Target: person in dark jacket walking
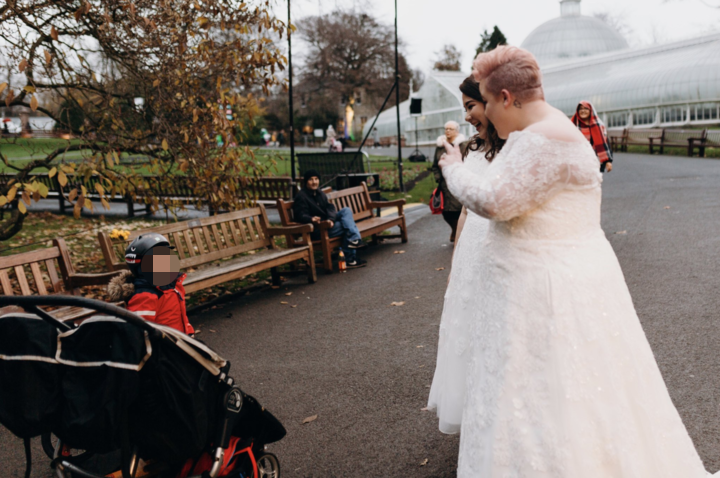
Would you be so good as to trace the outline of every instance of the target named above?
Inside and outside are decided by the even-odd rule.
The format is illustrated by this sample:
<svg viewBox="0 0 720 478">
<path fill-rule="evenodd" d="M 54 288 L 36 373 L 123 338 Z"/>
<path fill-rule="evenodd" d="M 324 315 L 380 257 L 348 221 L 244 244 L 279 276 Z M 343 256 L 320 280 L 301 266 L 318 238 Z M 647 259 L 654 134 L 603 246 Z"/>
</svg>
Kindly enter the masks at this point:
<svg viewBox="0 0 720 478">
<path fill-rule="evenodd" d="M 450 192 L 446 184 L 438 163 L 445 152 L 445 141 L 455 146 L 461 145 L 466 139 L 464 135 L 460 133 L 458 123 L 454 121 L 450 121 L 445 124 L 445 134 L 438 138 L 432 171 L 438 185 L 438 189 L 443 193 L 444 205 L 442 213 L 444 219 L 451 228 L 451 232 L 450 241 L 454 243 L 456 234 L 458 222 L 462 211 L 462 205 Z M 465 146 L 460 146 L 463 151 Z"/>
<path fill-rule="evenodd" d="M 323 221 L 330 221 L 332 225 L 328 232 L 330 238 L 343 236 L 342 249 L 346 258 L 346 264 L 348 268 L 356 268 L 366 266 L 366 261 L 356 258 L 356 250 L 365 246 L 354 220 L 352 210 L 347 207 L 337 211 L 334 205 L 329 202 L 325 193 L 320 190 L 320 174 L 314 170 L 308 170 L 304 175 L 304 186 L 295 197 L 293 207 L 294 221 L 305 224 L 318 224 Z M 313 240 L 318 240 L 320 236 L 317 229 L 312 232 Z"/>
</svg>

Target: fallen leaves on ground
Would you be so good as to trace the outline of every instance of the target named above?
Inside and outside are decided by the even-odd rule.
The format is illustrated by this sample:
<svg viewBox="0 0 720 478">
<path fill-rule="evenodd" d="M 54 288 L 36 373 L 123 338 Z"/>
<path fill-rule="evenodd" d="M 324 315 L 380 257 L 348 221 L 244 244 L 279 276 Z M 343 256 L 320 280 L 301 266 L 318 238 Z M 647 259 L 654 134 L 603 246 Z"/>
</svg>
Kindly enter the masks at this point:
<svg viewBox="0 0 720 478">
<path fill-rule="evenodd" d="M 280 304 L 286 305 L 289 303 L 286 301 L 281 301 Z"/>
<path fill-rule="evenodd" d="M 213 329 L 209 329 L 210 332 L 215 333 L 216 333 L 216 330 Z"/>
<path fill-rule="evenodd" d="M 626 235 L 627 233 L 627 231 L 625 230 L 621 231 L 618 231 L 614 233 L 617 235 Z"/>
<path fill-rule="evenodd" d="M 669 206 L 665 206 L 664 209 L 671 209 L 671 207 Z"/>
<path fill-rule="evenodd" d="M 304 419 L 302 423 L 305 424 L 315 421 L 318 417 L 317 413 L 316 415 L 311 416 Z"/>
<path fill-rule="evenodd" d="M 445 270 L 445 267 L 439 267 L 441 268 L 436 268 L 436 271 L 440 271 Z"/>
<path fill-rule="evenodd" d="M 422 407 L 420 411 L 429 411 L 428 407 L 424 407 L 423 409 Z"/>
<path fill-rule="evenodd" d="M 393 254 L 403 254 L 407 251 L 401 250 L 397 250 L 393 252 L 395 253 Z"/>
<path fill-rule="evenodd" d="M 420 466 L 426 466 L 429 462 L 429 458 L 428 460 L 427 458 L 423 460 L 420 464 Z"/>
<path fill-rule="evenodd" d="M 398 302 L 393 302 L 389 305 L 394 306 L 402 306 L 406 303 L 404 301 L 400 301 Z"/>
<path fill-rule="evenodd" d="M 294 293 L 291 292 L 288 292 L 284 295 L 289 296 L 290 296 Z"/>
<path fill-rule="evenodd" d="M 297 305 L 292 305 L 291 308 L 297 308 Z"/>
</svg>

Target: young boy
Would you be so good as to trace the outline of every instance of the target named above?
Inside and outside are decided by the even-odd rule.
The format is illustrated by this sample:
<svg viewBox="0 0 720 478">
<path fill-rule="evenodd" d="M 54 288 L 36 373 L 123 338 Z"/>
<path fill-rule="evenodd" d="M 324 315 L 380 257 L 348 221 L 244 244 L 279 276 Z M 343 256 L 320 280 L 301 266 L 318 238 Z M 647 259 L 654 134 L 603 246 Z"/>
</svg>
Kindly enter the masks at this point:
<svg viewBox="0 0 720 478">
<path fill-rule="evenodd" d="M 151 322 L 171 327 L 189 335 L 194 334 L 194 329 L 187 319 L 185 300 L 185 290 L 182 283 L 187 275 L 179 272 L 179 260 L 170 250 L 170 242 L 163 236 L 156 233 L 148 233 L 137 237 L 125 250 L 125 259 L 129 270 L 114 278 L 108 285 L 108 291 L 111 301 L 126 301 L 128 305 L 127 309 Z"/>
</svg>

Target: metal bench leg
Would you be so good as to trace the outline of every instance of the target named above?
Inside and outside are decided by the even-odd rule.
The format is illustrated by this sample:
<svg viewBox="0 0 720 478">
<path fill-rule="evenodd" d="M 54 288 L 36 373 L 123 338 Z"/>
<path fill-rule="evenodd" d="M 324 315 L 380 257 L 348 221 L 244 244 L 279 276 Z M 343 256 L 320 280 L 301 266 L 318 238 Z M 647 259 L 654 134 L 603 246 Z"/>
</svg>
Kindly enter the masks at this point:
<svg viewBox="0 0 720 478">
<path fill-rule="evenodd" d="M 407 243 L 408 241 L 407 231 L 406 220 L 404 216 L 403 216 L 401 229 L 402 239 L 402 243 Z"/>
<path fill-rule="evenodd" d="M 272 284 L 275 286 L 279 286 L 281 284 L 280 279 L 280 275 L 277 267 L 275 267 L 270 269 L 271 273 L 272 280 Z"/>
<path fill-rule="evenodd" d="M 307 266 L 308 282 L 311 283 L 315 283 L 317 279 L 316 272 L 316 267 L 314 257 L 314 253 L 311 249 L 308 254 L 307 262 Z"/>
</svg>

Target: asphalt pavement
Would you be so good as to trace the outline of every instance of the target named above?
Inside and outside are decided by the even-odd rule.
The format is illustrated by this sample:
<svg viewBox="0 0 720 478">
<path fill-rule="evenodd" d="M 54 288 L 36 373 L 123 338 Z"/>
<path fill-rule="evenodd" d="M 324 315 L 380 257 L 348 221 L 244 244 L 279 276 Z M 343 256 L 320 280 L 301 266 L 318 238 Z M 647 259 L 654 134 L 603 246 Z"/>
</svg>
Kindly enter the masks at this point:
<svg viewBox="0 0 720 478">
<path fill-rule="evenodd" d="M 309 286 L 301 276 L 291 278 L 278 289 L 269 289 L 237 298 L 214 309 L 196 312 L 191 318 L 201 338 L 232 362 L 232 372 L 241 386 L 277 416 L 289 430 L 286 438 L 268 448 L 280 457 L 284 477 L 454 477 L 459 437 L 440 434 L 434 415 L 424 410 L 434 368 L 439 320 L 452 251 L 448 228 L 440 217 L 427 215 L 422 208 L 414 211 L 408 244 L 389 242 L 360 252 L 369 267 L 329 276 L 320 272 L 318 283 Z M 603 190 L 603 227 L 620 260 L 637 309 L 671 395 L 709 472 L 720 468 L 720 274 L 720 161 L 627 154 L 617 155 L 614 172 L 606 175 Z M 3 429 L 0 433 L 1 476 L 20 477 L 23 469 L 22 444 Z M 35 446 L 36 477 L 47 476 L 47 461 Z"/>
</svg>

